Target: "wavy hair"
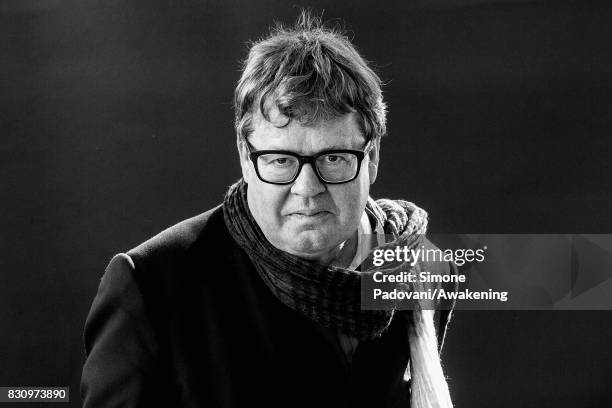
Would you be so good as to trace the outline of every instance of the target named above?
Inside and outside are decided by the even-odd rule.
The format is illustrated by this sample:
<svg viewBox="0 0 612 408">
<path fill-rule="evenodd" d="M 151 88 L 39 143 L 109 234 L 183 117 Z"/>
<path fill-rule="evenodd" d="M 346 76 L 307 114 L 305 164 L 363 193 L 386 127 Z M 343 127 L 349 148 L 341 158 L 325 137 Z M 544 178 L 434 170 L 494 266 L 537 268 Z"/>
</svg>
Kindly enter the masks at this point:
<svg viewBox="0 0 612 408">
<path fill-rule="evenodd" d="M 236 87 L 234 96 L 235 126 L 238 137 L 248 137 L 252 129 L 252 117 L 259 113 L 270 122 L 270 109 L 274 107 L 287 119 L 279 123 L 272 121 L 277 127 L 287 126 L 292 119 L 304 125 L 313 124 L 352 112 L 356 112 L 359 125 L 366 139 L 381 137 L 386 133 L 386 106 L 383 100 L 380 79 L 339 28 L 328 28 L 322 23 L 320 18 L 311 16 L 309 12 L 303 10 L 295 25 L 289 29 L 277 23 L 267 37 L 251 44 L 248 56 L 244 62 L 241 77 Z"/>
</svg>

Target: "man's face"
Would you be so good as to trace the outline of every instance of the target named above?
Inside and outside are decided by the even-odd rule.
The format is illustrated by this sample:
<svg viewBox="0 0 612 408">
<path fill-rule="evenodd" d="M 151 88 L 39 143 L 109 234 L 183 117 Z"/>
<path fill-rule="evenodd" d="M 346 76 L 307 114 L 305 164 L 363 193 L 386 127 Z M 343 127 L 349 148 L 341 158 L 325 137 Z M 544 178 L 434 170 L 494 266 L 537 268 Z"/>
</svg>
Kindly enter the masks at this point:
<svg viewBox="0 0 612 408">
<path fill-rule="evenodd" d="M 248 205 L 256 221 L 272 245 L 293 255 L 307 259 L 325 261 L 331 260 L 340 245 L 355 233 L 366 204 L 370 185 L 375 180 L 377 172 L 379 144 L 377 139 L 372 149 L 362 162 L 358 177 L 351 182 L 333 185 L 324 184 L 319 180 L 310 164 L 304 164 L 296 180 L 288 185 L 267 184 L 259 179 L 243 143 L 239 144 L 242 171 L 244 179 L 248 184 Z M 255 150 L 289 150 L 301 155 L 313 155 L 324 150 L 337 149 L 363 150 L 366 141 L 359 128 L 354 114 L 348 114 L 341 117 L 305 127 L 295 120 L 280 129 L 257 114 L 253 119 L 253 131 L 249 137 L 249 141 Z"/>
</svg>

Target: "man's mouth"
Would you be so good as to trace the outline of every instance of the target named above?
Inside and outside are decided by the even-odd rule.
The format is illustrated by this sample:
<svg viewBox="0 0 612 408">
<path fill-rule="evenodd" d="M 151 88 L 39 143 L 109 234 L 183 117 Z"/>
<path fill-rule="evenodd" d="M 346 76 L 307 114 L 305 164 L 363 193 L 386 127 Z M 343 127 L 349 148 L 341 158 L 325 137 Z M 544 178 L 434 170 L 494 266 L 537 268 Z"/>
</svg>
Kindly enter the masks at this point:
<svg viewBox="0 0 612 408">
<path fill-rule="evenodd" d="M 292 213 L 289 215 L 303 218 L 316 218 L 325 216 L 329 214 L 330 214 L 330 212 L 322 210 L 323 211 L 301 211 Z"/>
</svg>

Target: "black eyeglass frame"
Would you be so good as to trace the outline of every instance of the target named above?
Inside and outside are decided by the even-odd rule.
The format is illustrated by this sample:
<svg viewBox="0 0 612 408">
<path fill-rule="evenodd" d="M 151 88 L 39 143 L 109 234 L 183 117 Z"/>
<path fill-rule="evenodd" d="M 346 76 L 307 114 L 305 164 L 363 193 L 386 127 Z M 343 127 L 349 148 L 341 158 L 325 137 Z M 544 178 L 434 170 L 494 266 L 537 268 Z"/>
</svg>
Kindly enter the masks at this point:
<svg viewBox="0 0 612 408">
<path fill-rule="evenodd" d="M 324 184 L 328 184 L 333 185 L 349 183 L 357 178 L 360 172 L 362 161 L 374 146 L 373 138 L 369 139 L 366 143 L 363 150 L 341 149 L 334 149 L 322 151 L 314 155 L 308 156 L 303 156 L 291 151 L 283 150 L 256 150 L 246 138 L 242 138 L 246 144 L 250 159 L 253 163 L 257 176 L 261 181 L 269 184 L 282 185 L 287 185 L 293 183 L 299 176 L 305 163 L 310 164 L 320 182 Z M 326 181 L 319 172 L 315 162 L 318 157 L 336 153 L 349 153 L 353 154 L 358 158 L 356 174 L 349 180 L 337 182 L 331 181 Z M 261 156 L 267 154 L 280 154 L 289 155 L 296 158 L 299 162 L 299 166 L 295 175 L 290 181 L 284 182 L 275 182 L 267 181 L 261 177 L 257 163 L 257 159 Z"/>
</svg>

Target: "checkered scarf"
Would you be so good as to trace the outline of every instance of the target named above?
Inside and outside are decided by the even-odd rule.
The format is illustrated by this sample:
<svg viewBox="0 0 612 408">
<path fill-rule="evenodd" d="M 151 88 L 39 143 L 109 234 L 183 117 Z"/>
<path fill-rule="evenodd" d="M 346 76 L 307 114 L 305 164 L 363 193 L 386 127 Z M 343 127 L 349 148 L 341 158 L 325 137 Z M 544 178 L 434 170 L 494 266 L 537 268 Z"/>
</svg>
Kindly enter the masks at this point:
<svg viewBox="0 0 612 408">
<path fill-rule="evenodd" d="M 361 310 L 361 279 L 363 273 L 373 273 L 377 270 L 372 268 L 365 272 L 360 272 L 334 266 L 329 266 L 296 257 L 273 246 L 266 238 L 250 212 L 247 201 L 247 184 L 241 179 L 229 188 L 224 200 L 223 210 L 225 222 L 232 237 L 248 255 L 262 279 L 275 296 L 285 305 L 303 314 L 324 326 L 361 340 L 379 337 L 389 325 L 393 315 L 394 310 Z M 394 240 L 383 247 L 393 247 L 400 245 L 412 248 L 420 245 L 427 228 L 427 213 L 415 205 L 405 201 L 384 199 L 375 201 L 369 197 L 365 210 L 374 217 L 385 233 L 393 236 Z"/>
</svg>

